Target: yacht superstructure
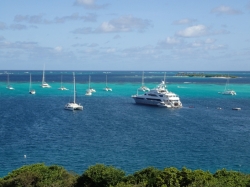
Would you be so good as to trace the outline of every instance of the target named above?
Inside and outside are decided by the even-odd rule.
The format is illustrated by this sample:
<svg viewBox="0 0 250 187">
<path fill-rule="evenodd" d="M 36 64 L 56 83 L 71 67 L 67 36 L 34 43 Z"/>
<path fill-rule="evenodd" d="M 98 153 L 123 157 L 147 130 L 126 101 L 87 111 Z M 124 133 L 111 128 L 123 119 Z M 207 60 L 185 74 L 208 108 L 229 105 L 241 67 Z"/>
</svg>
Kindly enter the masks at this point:
<svg viewBox="0 0 250 187">
<path fill-rule="evenodd" d="M 182 107 L 182 104 L 180 100 L 179 96 L 172 92 L 170 92 L 166 89 L 166 85 L 165 80 L 155 88 L 141 95 L 138 95 L 138 89 L 136 95 L 132 95 L 132 97 L 138 105 L 139 104 L 152 105 L 170 108 L 178 108 Z"/>
</svg>

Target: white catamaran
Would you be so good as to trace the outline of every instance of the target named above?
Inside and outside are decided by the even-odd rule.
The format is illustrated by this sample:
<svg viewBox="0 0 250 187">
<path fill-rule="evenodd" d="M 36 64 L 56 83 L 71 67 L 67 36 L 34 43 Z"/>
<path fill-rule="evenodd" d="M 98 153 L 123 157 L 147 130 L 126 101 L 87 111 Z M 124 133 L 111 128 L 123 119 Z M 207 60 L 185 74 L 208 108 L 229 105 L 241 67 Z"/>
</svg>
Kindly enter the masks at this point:
<svg viewBox="0 0 250 187">
<path fill-rule="evenodd" d="M 72 110 L 70 111 L 79 110 L 83 110 L 83 106 L 79 103 L 78 105 L 76 102 L 76 92 L 75 79 L 75 75 L 73 71 L 73 76 L 74 90 L 74 97 L 73 102 L 67 103 L 64 108 L 67 110 Z"/>
<path fill-rule="evenodd" d="M 47 83 L 45 81 L 45 67 L 44 65 L 43 74 L 41 87 L 44 88 L 50 88 L 51 86 Z"/>
<path fill-rule="evenodd" d="M 108 87 L 107 84 L 107 73 L 106 76 L 106 87 L 103 89 L 106 91 L 112 91 L 112 88 Z"/>
<path fill-rule="evenodd" d="M 14 88 L 10 85 L 9 80 L 9 73 L 7 73 L 7 84 L 6 88 L 10 90 L 14 90 Z"/>
<path fill-rule="evenodd" d="M 62 85 L 62 74 L 61 77 L 61 87 L 57 89 L 60 90 L 69 90 L 67 88 Z"/>
<path fill-rule="evenodd" d="M 92 95 L 92 91 L 90 87 L 90 74 L 89 77 L 89 87 L 86 91 L 85 95 L 90 96 Z"/>
<path fill-rule="evenodd" d="M 224 95 L 236 95 L 236 92 L 233 90 L 229 89 L 229 76 L 228 76 L 224 91 L 221 93 Z"/>
<path fill-rule="evenodd" d="M 33 89 L 32 88 L 32 84 L 31 73 L 30 75 L 30 81 L 29 90 L 29 94 L 35 94 L 37 92 Z"/>
<path fill-rule="evenodd" d="M 137 90 L 144 91 L 150 91 L 150 89 L 144 85 L 144 72 L 143 70 L 142 77 L 142 86 Z"/>
</svg>

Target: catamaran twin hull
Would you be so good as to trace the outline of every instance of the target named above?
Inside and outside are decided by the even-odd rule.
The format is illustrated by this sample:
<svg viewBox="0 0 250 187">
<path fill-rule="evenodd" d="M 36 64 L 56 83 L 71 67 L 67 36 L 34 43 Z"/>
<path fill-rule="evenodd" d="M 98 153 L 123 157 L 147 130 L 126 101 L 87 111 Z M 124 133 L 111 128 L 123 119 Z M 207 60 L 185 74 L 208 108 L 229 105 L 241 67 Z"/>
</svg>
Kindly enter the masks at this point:
<svg viewBox="0 0 250 187">
<path fill-rule="evenodd" d="M 73 103 L 69 103 L 65 105 L 65 109 L 68 110 L 73 110 L 71 111 L 76 110 L 83 110 L 83 106 L 79 105 L 81 104 Z"/>
</svg>

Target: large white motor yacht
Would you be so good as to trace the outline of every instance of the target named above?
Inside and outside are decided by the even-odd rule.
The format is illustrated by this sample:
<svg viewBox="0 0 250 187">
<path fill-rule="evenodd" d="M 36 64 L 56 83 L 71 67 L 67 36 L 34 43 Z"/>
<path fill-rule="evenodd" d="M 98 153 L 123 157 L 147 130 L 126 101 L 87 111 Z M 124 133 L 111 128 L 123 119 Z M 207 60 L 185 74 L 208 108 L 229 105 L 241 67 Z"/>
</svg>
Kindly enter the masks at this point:
<svg viewBox="0 0 250 187">
<path fill-rule="evenodd" d="M 153 105 L 170 108 L 178 108 L 182 107 L 182 104 L 180 100 L 179 96 L 174 93 L 170 92 L 166 89 L 166 86 L 165 81 L 161 81 L 163 82 L 156 87 L 157 88 L 151 89 L 147 92 L 142 95 L 138 95 L 138 91 L 136 95 L 132 95 L 132 97 L 135 101 L 138 104 Z"/>
</svg>

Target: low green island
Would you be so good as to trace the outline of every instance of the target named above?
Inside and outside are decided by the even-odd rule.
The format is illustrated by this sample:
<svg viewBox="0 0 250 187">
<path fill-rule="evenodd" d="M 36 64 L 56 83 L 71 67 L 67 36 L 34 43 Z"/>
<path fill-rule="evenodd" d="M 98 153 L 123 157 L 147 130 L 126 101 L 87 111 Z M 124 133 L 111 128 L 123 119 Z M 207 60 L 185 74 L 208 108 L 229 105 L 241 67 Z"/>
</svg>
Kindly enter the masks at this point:
<svg viewBox="0 0 250 187">
<path fill-rule="evenodd" d="M 223 169 L 217 170 L 214 174 L 208 171 L 198 170 L 191 170 L 184 167 L 180 170 L 174 167 L 165 168 L 161 170 L 153 167 L 149 167 L 128 175 L 122 170 L 114 167 L 101 164 L 97 164 L 88 168 L 81 176 L 71 171 L 67 171 L 63 167 L 56 165 L 47 166 L 42 163 L 37 163 L 39 164 L 26 165 L 9 173 L 8 175 L 0 179 L 0 187 L 237 187 L 250 187 L 250 174 L 245 174 L 241 172 Z"/>
<path fill-rule="evenodd" d="M 196 72 L 197 73 L 191 72 L 180 72 L 178 73 L 174 76 L 185 77 L 200 77 L 215 78 L 237 78 L 237 76 L 234 76 L 226 74 L 208 74 L 201 72 L 202 73 Z"/>
</svg>

